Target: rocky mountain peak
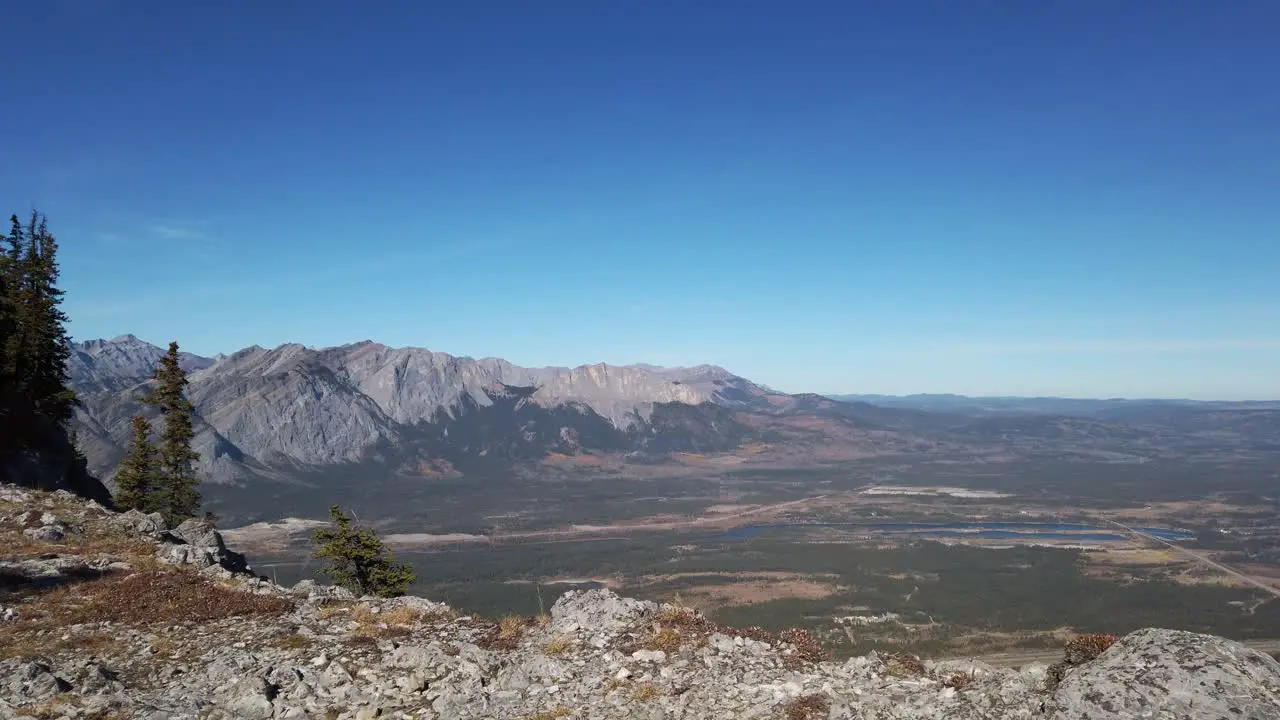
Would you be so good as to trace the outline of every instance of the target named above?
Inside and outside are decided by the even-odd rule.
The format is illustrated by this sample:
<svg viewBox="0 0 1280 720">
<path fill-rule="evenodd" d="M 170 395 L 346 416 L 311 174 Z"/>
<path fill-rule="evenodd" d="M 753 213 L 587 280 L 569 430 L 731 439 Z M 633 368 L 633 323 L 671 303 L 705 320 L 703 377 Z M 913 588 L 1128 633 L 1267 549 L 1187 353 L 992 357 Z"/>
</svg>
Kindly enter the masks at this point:
<svg viewBox="0 0 1280 720">
<path fill-rule="evenodd" d="M 416 347 L 392 347 L 368 340 L 319 350 L 290 342 L 270 349 L 254 346 L 215 359 L 184 355 L 184 365 L 191 371 L 189 395 L 196 406 L 202 462 L 210 477 L 241 478 L 253 468 L 312 466 L 358 462 L 376 445 L 397 445 L 408 435 L 437 438 L 430 452 L 448 453 L 458 433 L 474 437 L 467 452 L 538 457 L 538 453 L 570 449 L 558 437 L 586 437 L 611 452 L 654 439 L 636 429 L 651 422 L 655 407 L 677 405 L 694 407 L 708 402 L 739 410 L 770 404 L 764 389 L 714 366 L 669 369 L 599 363 L 568 367 L 525 368 L 498 358 L 475 359 Z M 133 389 L 148 378 L 164 350 L 137 339 L 117 341 L 92 341 L 75 345 L 69 375 L 84 404 L 77 416 L 92 469 L 106 477 L 114 468 L 128 440 L 128 418 L 141 409 Z M 669 423 L 668 433 L 688 433 L 702 421 Z M 730 418 L 706 416 L 705 421 L 738 431 Z M 450 423 L 448 432 L 418 432 L 415 427 Z M 724 439 L 701 438 L 697 446 L 724 446 Z M 665 448 L 682 446 L 667 438 L 657 443 Z M 457 424 L 476 423 L 474 434 Z"/>
</svg>

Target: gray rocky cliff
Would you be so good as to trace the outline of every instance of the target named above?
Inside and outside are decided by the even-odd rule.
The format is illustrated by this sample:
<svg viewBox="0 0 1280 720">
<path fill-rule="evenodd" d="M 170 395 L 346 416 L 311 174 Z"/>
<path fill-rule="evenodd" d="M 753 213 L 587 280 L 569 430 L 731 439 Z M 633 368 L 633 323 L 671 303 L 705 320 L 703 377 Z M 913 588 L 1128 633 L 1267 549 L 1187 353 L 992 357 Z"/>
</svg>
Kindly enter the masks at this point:
<svg viewBox="0 0 1280 720">
<path fill-rule="evenodd" d="M 649 420 L 656 406 L 672 403 L 694 405 L 711 402 L 735 408 L 766 401 L 764 390 L 717 367 L 664 369 L 641 366 L 586 365 L 577 367 L 523 368 L 497 358 L 473 359 L 417 348 L 390 348 L 370 341 L 318 350 L 291 343 L 272 349 L 252 347 L 219 358 L 183 357 L 191 373 L 188 393 L 196 407 L 202 468 L 212 480 L 232 481 L 267 468 L 312 467 L 358 462 L 379 445 L 398 446 L 414 426 L 455 419 L 461 410 L 490 407 L 506 387 L 535 388 L 529 401 L 548 409 L 568 407 L 600 416 L 619 431 L 618 437 Z M 69 375 L 84 404 L 77 414 L 85 451 L 95 472 L 108 477 L 125 451 L 131 415 L 145 411 L 137 400 L 162 350 L 129 335 L 109 341 L 97 340 L 75 345 Z"/>
</svg>

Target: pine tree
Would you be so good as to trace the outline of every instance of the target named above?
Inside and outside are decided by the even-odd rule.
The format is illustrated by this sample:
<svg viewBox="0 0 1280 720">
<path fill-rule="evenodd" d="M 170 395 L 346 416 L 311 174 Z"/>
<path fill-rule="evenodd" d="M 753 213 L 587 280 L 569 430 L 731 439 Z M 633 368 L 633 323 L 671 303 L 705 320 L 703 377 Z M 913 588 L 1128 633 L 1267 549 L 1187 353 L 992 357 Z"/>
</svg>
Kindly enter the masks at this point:
<svg viewBox="0 0 1280 720">
<path fill-rule="evenodd" d="M 157 509 L 171 526 L 196 515 L 199 510 L 201 501 L 194 464 L 199 460 L 199 454 L 192 449 L 194 407 L 184 394 L 188 382 L 185 371 L 180 367 L 178 342 L 171 342 L 166 355 L 161 358 L 153 376 L 154 386 L 144 401 L 161 410 L 163 421 L 160 440 L 154 496 Z"/>
<path fill-rule="evenodd" d="M 70 340 L 64 328 L 69 317 L 60 308 L 64 293 L 57 285 L 59 274 L 56 240 L 48 230 L 45 217 L 33 212 L 27 231 L 27 245 L 24 264 L 28 275 L 29 296 L 27 314 L 30 327 L 24 338 L 28 347 L 27 388 L 36 412 L 54 423 L 63 424 L 71 419 L 77 402 L 74 391 L 70 389 L 67 365 L 71 355 Z"/>
<path fill-rule="evenodd" d="M 61 309 L 63 291 L 59 288 L 58 245 L 42 215 L 34 210 L 25 227 L 16 215 L 11 216 L 9 233 L 0 236 L 0 476 L 20 484 L 70 489 L 102 502 L 110 501 L 105 487 L 88 473 L 87 462 L 70 435 L 70 424 L 77 401 L 70 387 L 67 364 L 71 354 L 66 315 Z"/>
<path fill-rule="evenodd" d="M 10 343 L 16 328 L 16 320 L 9 290 L 10 284 L 8 275 L 10 266 L 7 253 L 0 251 L 0 427 L 9 428 L 14 427 L 16 419 L 13 415 L 16 398 L 14 383 L 9 371 L 8 353 Z M 0 439 L 0 450 L 8 450 L 14 440 L 13 433 L 7 432 Z"/>
<path fill-rule="evenodd" d="M 0 257 L 3 263 L 3 274 L 5 282 L 5 297 L 10 323 L 3 345 L 4 364 L 0 368 L 0 372 L 14 393 L 20 392 L 22 379 L 24 375 L 24 342 L 25 312 L 29 304 L 24 264 L 25 232 L 16 215 L 12 215 L 10 232 L 6 238 L 6 246 Z"/>
<path fill-rule="evenodd" d="M 121 511 L 136 509 L 148 512 L 156 509 L 156 491 L 157 452 L 150 439 L 152 428 L 150 423 L 144 416 L 134 416 L 131 425 L 133 434 L 128 453 L 116 473 L 115 479 L 116 489 L 113 499 L 116 505 Z"/>
<path fill-rule="evenodd" d="M 336 584 L 360 596 L 369 595 L 392 597 L 403 595 L 416 578 L 410 565 L 396 563 L 393 555 L 385 549 L 381 541 L 371 529 L 353 527 L 351 519 L 335 504 L 331 509 L 331 520 L 336 528 L 315 531 L 312 542 L 319 546 L 314 556 L 331 564 L 321 571 Z"/>
</svg>

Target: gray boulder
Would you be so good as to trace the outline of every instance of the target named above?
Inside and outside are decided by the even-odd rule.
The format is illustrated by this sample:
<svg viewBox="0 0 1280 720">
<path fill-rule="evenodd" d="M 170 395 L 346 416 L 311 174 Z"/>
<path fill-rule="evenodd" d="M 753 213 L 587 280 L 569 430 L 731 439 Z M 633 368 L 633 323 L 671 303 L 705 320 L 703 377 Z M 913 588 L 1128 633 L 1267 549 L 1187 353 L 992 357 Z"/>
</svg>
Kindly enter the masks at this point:
<svg viewBox="0 0 1280 720">
<path fill-rule="evenodd" d="M 193 565 L 199 568 L 205 568 L 217 564 L 217 559 L 209 549 L 190 545 L 166 543 L 159 546 L 156 557 L 167 563 L 178 565 Z"/>
<path fill-rule="evenodd" d="M 587 628 L 593 631 L 608 634 L 616 633 L 630 626 L 641 619 L 653 615 L 660 608 L 656 603 L 621 597 L 605 588 L 586 591 L 571 590 L 563 594 L 553 606 L 550 612 L 552 631 L 570 632 L 578 628 Z"/>
<path fill-rule="evenodd" d="M 207 519 L 193 518 L 185 521 L 176 528 L 163 533 L 167 540 L 172 540 L 161 545 L 157 553 L 162 560 L 176 564 L 191 564 L 201 568 L 217 565 L 230 573 L 245 573 L 250 571 L 245 556 L 228 549 L 221 535 Z"/>
<path fill-rule="evenodd" d="M 1177 718 L 1237 718 L 1255 720 L 1280 719 L 1280 663 L 1267 655 L 1225 638 L 1188 632 L 1148 628 L 1127 635 L 1093 661 L 1068 672 L 1049 701 L 1049 716 L 1057 720 L 1131 720 Z"/>
<path fill-rule="evenodd" d="M 213 524 L 203 519 L 193 518 L 184 521 L 176 528 L 169 532 L 189 545 L 202 548 L 207 548 L 218 554 L 226 551 L 226 546 L 220 533 L 216 531 Z"/>
<path fill-rule="evenodd" d="M 321 605 L 327 602 L 336 601 L 343 601 L 354 600 L 356 596 L 350 591 L 345 588 L 339 586 L 323 585 L 317 585 L 312 588 L 308 597 L 308 603 L 315 605 Z"/>
<path fill-rule="evenodd" d="M 165 531 L 166 525 L 161 513 L 146 513 L 133 509 L 116 516 L 115 521 L 123 526 L 145 535 L 157 534 Z"/>
<path fill-rule="evenodd" d="M 53 524 L 32 528 L 28 528 L 23 531 L 24 535 L 32 539 L 45 542 L 57 542 L 62 541 L 65 537 L 64 527 L 60 525 L 51 525 Z"/>
</svg>

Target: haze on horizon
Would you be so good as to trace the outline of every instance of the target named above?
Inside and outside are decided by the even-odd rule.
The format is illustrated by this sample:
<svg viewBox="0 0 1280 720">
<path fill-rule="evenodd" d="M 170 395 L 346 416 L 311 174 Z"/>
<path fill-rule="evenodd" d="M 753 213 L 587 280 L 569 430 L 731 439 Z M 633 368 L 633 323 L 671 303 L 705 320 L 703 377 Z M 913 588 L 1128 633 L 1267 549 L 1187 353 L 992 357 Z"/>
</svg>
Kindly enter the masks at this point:
<svg viewBox="0 0 1280 720">
<path fill-rule="evenodd" d="M 407 4 L 364 11 L 353 4 L 234 0 L 213 6 L 138 1 L 21 3 L 6 14 L 14 32 L 1 49 L 9 98 L 40 98 L 41 112 L 0 114 L 6 172 L 0 176 L 3 207 L 43 209 L 59 239 L 71 331 L 77 340 L 130 334 L 207 355 L 293 341 L 321 347 L 366 339 L 536 366 L 592 363 L 713 364 L 783 391 L 1218 399 L 1280 399 L 1280 157 L 1277 27 L 1280 4 L 1251 0 L 1213 7 L 1187 0 L 977 6 L 932 0 L 879 4 L 614 2 Z"/>
</svg>

